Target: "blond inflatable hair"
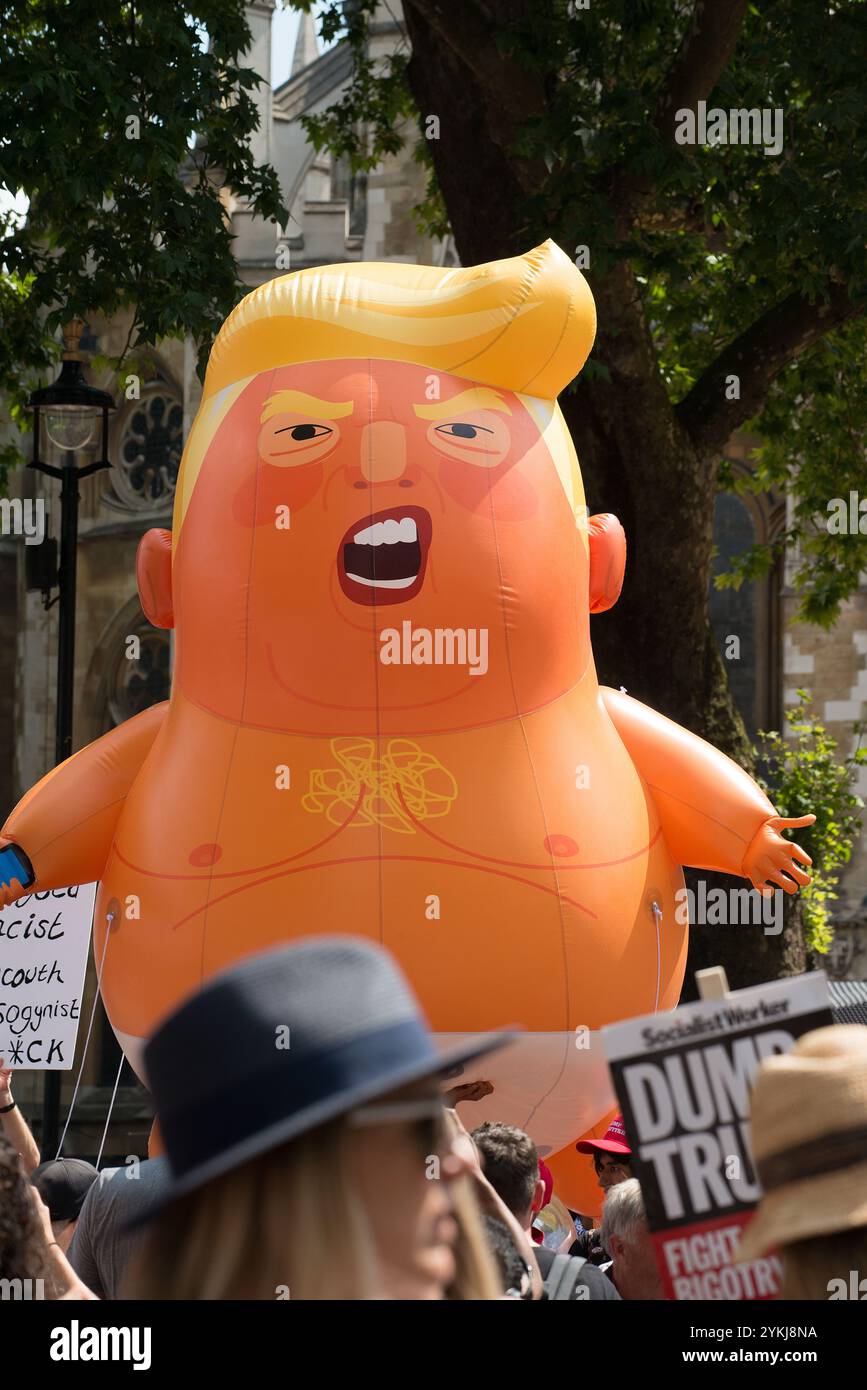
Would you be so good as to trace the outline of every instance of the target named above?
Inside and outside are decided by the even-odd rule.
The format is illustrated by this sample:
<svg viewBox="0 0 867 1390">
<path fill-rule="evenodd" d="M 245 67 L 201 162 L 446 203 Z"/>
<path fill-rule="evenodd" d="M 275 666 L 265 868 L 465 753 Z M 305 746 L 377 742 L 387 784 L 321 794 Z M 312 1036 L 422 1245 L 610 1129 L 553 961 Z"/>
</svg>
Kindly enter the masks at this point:
<svg viewBox="0 0 867 1390">
<path fill-rule="evenodd" d="M 216 339 L 209 360 L 202 401 L 184 453 L 176 494 L 173 537 L 177 538 L 206 450 L 225 416 L 248 382 L 261 372 L 296 363 L 344 358 L 382 359 L 413 363 L 522 395 L 542 430 L 580 527 L 586 516 L 580 472 L 568 431 L 554 403 L 558 394 L 580 371 L 592 346 L 596 326 L 595 303 L 583 275 L 551 239 L 523 255 L 464 269 L 448 269 L 400 263 L 342 264 L 311 268 L 269 280 L 246 296 L 228 317 Z"/>
</svg>

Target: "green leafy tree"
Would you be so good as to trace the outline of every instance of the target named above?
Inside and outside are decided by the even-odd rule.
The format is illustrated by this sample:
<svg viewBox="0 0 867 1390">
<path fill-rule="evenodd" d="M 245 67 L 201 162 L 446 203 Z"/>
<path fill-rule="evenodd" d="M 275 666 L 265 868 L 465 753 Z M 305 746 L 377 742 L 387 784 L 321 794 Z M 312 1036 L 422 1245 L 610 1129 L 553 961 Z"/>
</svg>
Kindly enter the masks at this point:
<svg viewBox="0 0 867 1390">
<path fill-rule="evenodd" d="M 251 39 L 242 0 L 195 0 L 179 6 L 152 0 L 71 4 L 66 0 L 0 3 L 0 182 L 7 196 L 0 217 L 0 389 L 17 424 L 25 425 L 23 405 L 37 377 L 46 378 L 58 353 L 57 328 L 72 316 L 131 314 L 128 349 L 137 353 L 165 338 L 191 335 L 200 348 L 200 370 L 218 325 L 244 292 L 235 264 L 222 190 L 227 187 L 260 215 L 284 226 L 287 216 L 274 170 L 255 161 L 249 143 L 259 119 L 254 94 L 261 78 L 241 61 Z M 26 219 L 17 218 L 8 200 L 22 193 L 29 203 Z M 20 460 L 15 444 L 0 451 L 0 467 Z"/>
<path fill-rule="evenodd" d="M 806 616 L 832 620 L 867 561 L 867 536 L 813 535 L 831 497 L 864 470 L 864 313 L 867 301 L 867 104 L 862 58 L 867 45 L 867 5 L 843 0 L 831 11 L 808 0 L 782 0 L 770 7 L 723 0 L 674 7 L 663 0 L 616 0 L 584 5 L 578 0 L 404 0 L 408 45 L 384 61 L 373 56 L 369 41 L 376 0 L 335 1 L 324 11 L 322 33 L 342 37 L 356 49 L 355 79 L 332 110 L 306 120 L 311 139 L 367 168 L 395 145 L 402 118 L 416 122 L 415 151 L 431 171 L 428 198 L 417 212 L 428 231 L 452 231 L 464 264 L 517 254 L 550 235 L 569 253 L 586 246 L 600 330 L 589 366 L 561 401 L 579 452 L 592 506 L 620 514 L 631 545 L 626 584 L 619 607 L 597 624 L 595 643 L 603 672 L 749 763 L 751 756 L 707 619 L 714 498 L 731 480 L 723 456 L 734 431 L 747 426 L 765 432 L 757 482 L 785 484 L 799 499 L 789 539 L 804 540 L 800 576 Z M 760 143 L 680 143 L 699 102 L 728 111 L 765 113 L 766 137 L 752 119 L 744 126 Z M 753 554 L 729 583 L 768 567 L 774 552 Z"/>
<path fill-rule="evenodd" d="M 786 711 L 787 738 L 776 732 L 761 734 L 757 753 L 763 767 L 762 783 L 783 816 L 798 814 L 791 808 L 809 805 L 817 818 L 815 824 L 799 836 L 799 841 L 812 858 L 812 883 L 800 894 L 805 943 L 810 951 L 825 955 L 832 942 L 831 904 L 836 900 L 840 871 L 851 859 L 852 846 L 861 827 L 862 798 L 854 792 L 853 781 L 859 767 L 867 765 L 867 750 L 861 746 L 862 726 L 855 724 L 855 751 L 841 758 L 838 742 L 829 733 L 814 712 L 809 691 L 798 690 L 799 704 Z"/>
<path fill-rule="evenodd" d="M 742 557 L 721 584 L 738 584 L 768 571 L 785 544 L 798 546 L 797 579 L 803 616 L 831 624 L 867 564 L 867 533 L 836 534 L 828 528 L 829 503 L 867 480 L 863 442 L 867 420 L 867 88 L 863 79 L 867 10 L 862 0 L 839 0 L 832 9 L 808 0 L 778 0 L 773 6 L 721 0 L 672 5 L 665 0 L 460 0 L 402 0 L 407 42 L 384 61 L 370 43 L 377 0 L 334 1 L 324 12 L 323 31 L 354 46 L 355 77 L 333 109 L 306 121 L 313 142 L 367 168 L 404 133 L 429 171 L 428 193 L 417 214 L 427 232 L 452 232 L 464 265 L 522 253 L 548 236 L 580 260 L 597 301 L 599 332 L 590 363 L 560 400 L 579 454 L 591 508 L 619 514 L 630 544 L 626 580 L 618 607 L 594 622 L 594 648 L 602 679 L 627 688 L 753 768 L 754 760 L 708 619 L 715 498 L 734 483 L 725 450 L 735 431 L 748 428 L 762 438 L 752 487 L 781 487 L 795 499 L 785 536 Z M 699 940 L 699 956 L 727 964 L 733 985 L 804 967 L 799 912 L 789 910 L 783 939 Z M 699 133 L 699 103 L 734 114 L 732 127 Z"/>
</svg>

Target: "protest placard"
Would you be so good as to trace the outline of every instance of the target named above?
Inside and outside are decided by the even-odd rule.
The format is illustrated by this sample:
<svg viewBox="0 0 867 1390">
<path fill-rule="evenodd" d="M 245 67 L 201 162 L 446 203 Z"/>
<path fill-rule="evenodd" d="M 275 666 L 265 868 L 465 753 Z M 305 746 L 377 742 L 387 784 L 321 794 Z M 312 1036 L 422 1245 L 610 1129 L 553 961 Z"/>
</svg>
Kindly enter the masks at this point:
<svg viewBox="0 0 867 1390">
<path fill-rule="evenodd" d="M 90 884 L 26 894 L 0 913 L 0 1055 L 12 1069 L 69 1070 L 73 1062 L 97 884 Z"/>
<path fill-rule="evenodd" d="M 678 1300 L 705 1299 L 732 1300 L 773 1298 L 778 1294 L 781 1268 L 776 1255 L 735 1266 L 731 1257 L 761 1195 L 749 1146 L 749 1097 L 760 1062 L 768 1056 L 789 1051 L 803 1033 L 832 1023 L 826 977 L 818 972 L 679 1007 L 670 1013 L 641 1016 L 601 1030 L 642 1193 L 666 1296 Z"/>
</svg>

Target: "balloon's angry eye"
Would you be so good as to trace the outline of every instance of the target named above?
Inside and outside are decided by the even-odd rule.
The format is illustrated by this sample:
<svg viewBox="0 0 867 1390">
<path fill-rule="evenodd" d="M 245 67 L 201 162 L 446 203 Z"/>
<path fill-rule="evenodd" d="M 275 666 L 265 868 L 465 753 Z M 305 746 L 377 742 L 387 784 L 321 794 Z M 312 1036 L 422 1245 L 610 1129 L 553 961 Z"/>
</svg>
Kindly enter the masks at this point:
<svg viewBox="0 0 867 1390">
<path fill-rule="evenodd" d="M 437 433 L 446 437 L 474 440 L 482 434 L 492 435 L 493 431 L 484 427 L 461 422 L 456 422 L 435 427 Z"/>
<path fill-rule="evenodd" d="M 422 585 L 432 530 L 431 515 L 423 508 L 413 506 L 384 510 L 359 520 L 344 536 L 338 551 L 338 572 L 343 592 L 355 602 L 369 605 L 404 601 L 414 596 Z"/>
<path fill-rule="evenodd" d="M 291 439 L 299 442 L 319 438 L 334 432 L 328 427 L 311 424 L 302 424 L 275 430 L 275 436 L 288 432 Z"/>
<path fill-rule="evenodd" d="M 438 453 L 478 468 L 494 469 L 507 457 L 511 443 L 510 427 L 506 418 L 494 410 L 478 410 L 472 420 L 448 420 L 429 425 L 427 436 L 428 441 Z"/>
<path fill-rule="evenodd" d="M 281 468 L 293 468 L 319 461 L 332 453 L 340 438 L 339 426 L 316 421 L 294 419 L 283 412 L 266 421 L 259 433 L 258 442 L 259 457 L 266 463 Z"/>
</svg>

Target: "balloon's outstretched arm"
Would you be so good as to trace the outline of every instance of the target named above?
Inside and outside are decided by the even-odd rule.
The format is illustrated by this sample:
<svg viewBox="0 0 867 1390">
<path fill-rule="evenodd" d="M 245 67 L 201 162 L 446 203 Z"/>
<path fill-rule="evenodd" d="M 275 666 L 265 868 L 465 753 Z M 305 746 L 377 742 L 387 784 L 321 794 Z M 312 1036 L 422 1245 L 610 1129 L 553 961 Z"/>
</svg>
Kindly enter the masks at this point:
<svg viewBox="0 0 867 1390">
<path fill-rule="evenodd" d="M 148 709 L 104 735 L 49 772 L 19 802 L 0 831 L 0 846 L 19 846 L 35 873 L 34 889 L 47 889 L 98 880 L 102 875 L 123 803 L 163 724 L 168 708 L 168 701 Z M 0 907 L 14 900 L 22 891 L 21 883 L 9 882 L 0 886 Z"/>
<path fill-rule="evenodd" d="M 748 877 L 757 888 L 778 886 L 791 893 L 811 881 L 802 866 L 812 863 L 804 851 L 779 833 L 781 829 L 813 823 L 812 814 L 789 821 L 781 819 L 765 794 L 741 767 L 710 744 L 625 693 L 601 687 L 602 700 L 626 748 L 653 797 L 671 854 L 682 864 Z"/>
</svg>

